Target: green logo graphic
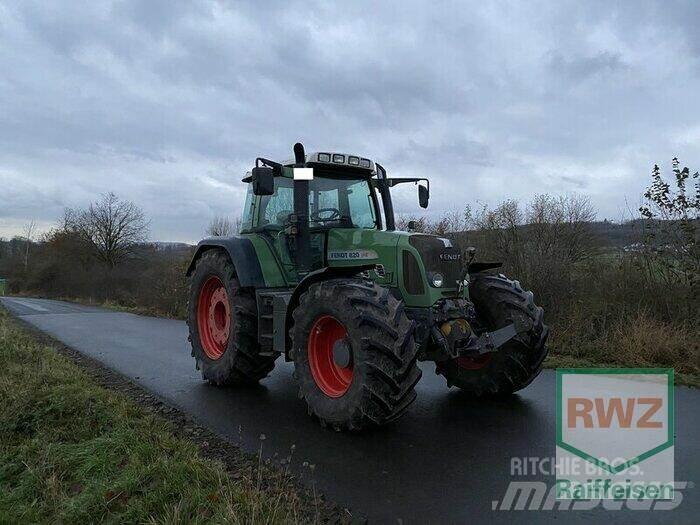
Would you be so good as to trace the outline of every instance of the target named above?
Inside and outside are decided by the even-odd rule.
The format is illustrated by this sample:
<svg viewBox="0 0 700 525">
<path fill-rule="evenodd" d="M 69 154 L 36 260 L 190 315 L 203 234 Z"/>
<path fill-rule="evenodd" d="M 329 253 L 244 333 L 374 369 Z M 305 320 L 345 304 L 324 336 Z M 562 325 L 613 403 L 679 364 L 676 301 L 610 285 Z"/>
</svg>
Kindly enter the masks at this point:
<svg viewBox="0 0 700 525">
<path fill-rule="evenodd" d="M 674 386 L 673 369 L 637 368 L 622 368 L 594 369 L 583 368 L 579 369 L 557 369 L 556 442 L 557 446 L 593 464 L 611 474 L 617 474 L 665 450 L 674 445 Z M 643 376 L 656 375 L 665 375 L 667 382 L 667 400 L 665 404 L 666 418 L 665 441 L 656 444 L 650 448 L 616 465 L 612 465 L 609 461 L 593 453 L 582 449 L 580 444 L 575 445 L 566 441 L 564 429 L 565 422 L 563 417 L 564 411 L 563 403 L 564 399 L 563 384 L 566 375 L 615 376 L 629 375 L 634 376 L 641 376 L 639 381 L 644 380 Z M 610 411 L 605 416 L 610 417 Z M 622 399 L 619 405 L 622 406 Z M 646 400 L 651 398 L 641 398 Z"/>
</svg>

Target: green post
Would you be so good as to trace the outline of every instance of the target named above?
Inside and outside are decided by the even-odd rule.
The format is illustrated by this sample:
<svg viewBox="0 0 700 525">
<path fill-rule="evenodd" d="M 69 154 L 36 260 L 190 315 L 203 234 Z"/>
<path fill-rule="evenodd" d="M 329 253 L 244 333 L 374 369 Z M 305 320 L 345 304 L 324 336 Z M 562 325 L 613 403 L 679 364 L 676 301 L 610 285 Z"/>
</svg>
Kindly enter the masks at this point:
<svg viewBox="0 0 700 525">
<path fill-rule="evenodd" d="M 0 296 L 1 296 L 5 295 L 5 287 L 6 279 L 4 279 L 0 278 Z"/>
</svg>

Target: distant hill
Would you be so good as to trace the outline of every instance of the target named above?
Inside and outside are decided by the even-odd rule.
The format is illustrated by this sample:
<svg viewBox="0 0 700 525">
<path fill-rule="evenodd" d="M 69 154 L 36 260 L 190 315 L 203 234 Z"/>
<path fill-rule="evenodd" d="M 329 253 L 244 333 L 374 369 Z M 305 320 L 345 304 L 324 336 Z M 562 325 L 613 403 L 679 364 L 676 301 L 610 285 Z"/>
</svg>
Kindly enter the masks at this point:
<svg viewBox="0 0 700 525">
<path fill-rule="evenodd" d="M 644 229 L 644 223 L 640 220 L 636 220 L 620 224 L 607 221 L 594 221 L 590 226 L 593 233 L 598 239 L 601 245 L 610 247 L 623 248 L 638 243 L 642 240 Z"/>
<path fill-rule="evenodd" d="M 645 220 L 636 220 L 623 223 L 615 223 L 608 221 L 596 221 L 589 223 L 589 227 L 599 246 L 604 248 L 627 249 L 639 245 L 642 241 L 646 228 L 654 225 Z M 478 244 L 481 239 L 481 232 L 472 230 L 453 234 L 459 237 L 464 236 L 468 242 Z M 533 226 L 526 224 L 517 227 L 525 236 Z"/>
<path fill-rule="evenodd" d="M 147 244 L 153 247 L 157 250 L 174 250 L 172 251 L 188 250 L 195 246 L 187 243 L 179 242 L 154 241 Z"/>
</svg>

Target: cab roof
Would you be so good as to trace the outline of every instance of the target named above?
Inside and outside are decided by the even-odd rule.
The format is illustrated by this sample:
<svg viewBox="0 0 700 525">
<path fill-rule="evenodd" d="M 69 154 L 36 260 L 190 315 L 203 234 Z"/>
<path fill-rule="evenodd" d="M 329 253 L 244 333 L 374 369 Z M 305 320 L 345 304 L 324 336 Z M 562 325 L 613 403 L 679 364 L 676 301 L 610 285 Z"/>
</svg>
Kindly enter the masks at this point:
<svg viewBox="0 0 700 525">
<path fill-rule="evenodd" d="M 305 156 L 305 161 L 304 166 L 314 168 L 318 170 L 320 176 L 343 177 L 359 176 L 363 178 L 371 178 L 376 172 L 376 167 L 373 161 L 364 157 L 342 153 L 334 152 L 313 152 Z M 299 167 L 295 160 L 289 159 L 280 164 L 285 167 Z M 248 183 L 252 181 L 252 177 L 249 171 L 241 182 Z M 277 163 L 263 159 L 257 159 L 272 165 Z"/>
<path fill-rule="evenodd" d="M 334 152 L 313 152 L 305 156 L 306 164 L 310 167 L 318 167 L 324 170 L 348 169 L 357 172 L 363 172 L 368 175 L 375 173 L 375 165 L 372 160 L 360 156 Z M 295 165 L 295 160 L 288 160 L 282 164 L 286 166 L 291 166 Z"/>
</svg>

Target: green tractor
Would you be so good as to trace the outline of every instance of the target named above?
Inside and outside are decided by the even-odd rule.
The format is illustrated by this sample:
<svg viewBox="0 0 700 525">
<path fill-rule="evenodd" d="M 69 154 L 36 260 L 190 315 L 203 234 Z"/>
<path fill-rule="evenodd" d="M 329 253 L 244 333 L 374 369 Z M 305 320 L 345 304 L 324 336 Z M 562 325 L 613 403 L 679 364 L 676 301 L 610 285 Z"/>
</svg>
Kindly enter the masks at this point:
<svg viewBox="0 0 700 525">
<path fill-rule="evenodd" d="M 384 424 L 399 418 L 416 397 L 415 386 L 422 374 L 416 361 L 433 361 L 448 384 L 477 396 L 506 395 L 525 387 L 539 374 L 546 352 L 548 329 L 543 322 L 543 310 L 533 302 L 533 294 L 502 275 L 488 273 L 500 263 L 473 262 L 473 250 L 463 254 L 447 239 L 421 233 L 396 231 L 390 188 L 398 184 L 417 183 L 420 207 L 429 205 L 428 179 L 389 178 L 382 166 L 362 157 L 331 152 L 305 153 L 302 144 L 294 145 L 295 160 L 281 164 L 261 157 L 243 182 L 249 183 L 240 235 L 202 239 L 187 271 L 189 279 L 188 325 L 193 357 L 204 379 L 215 385 L 254 384 L 269 375 L 279 355 L 293 362 L 300 397 L 306 401 L 309 414 L 334 430 L 356 430 Z"/>
</svg>

